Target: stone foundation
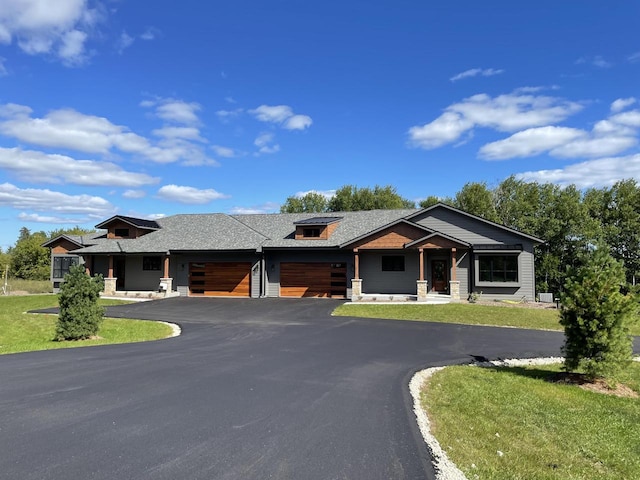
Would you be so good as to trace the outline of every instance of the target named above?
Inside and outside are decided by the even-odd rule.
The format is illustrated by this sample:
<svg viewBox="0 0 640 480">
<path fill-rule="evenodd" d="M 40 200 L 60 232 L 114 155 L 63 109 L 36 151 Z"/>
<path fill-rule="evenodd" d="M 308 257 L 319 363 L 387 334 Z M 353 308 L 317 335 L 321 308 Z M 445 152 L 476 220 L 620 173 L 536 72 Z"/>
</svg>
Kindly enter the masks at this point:
<svg viewBox="0 0 640 480">
<path fill-rule="evenodd" d="M 428 281 L 424 280 L 418 280 L 417 283 L 417 300 L 419 301 L 423 301 L 427 299 L 428 287 Z"/>
<path fill-rule="evenodd" d="M 172 292 L 172 285 L 173 279 L 171 278 L 160 278 L 160 286 L 159 288 L 160 292 L 164 292 L 165 296 L 170 296 Z"/>
<path fill-rule="evenodd" d="M 114 295 L 116 292 L 116 288 L 117 278 L 104 278 L 104 295 Z"/>
<path fill-rule="evenodd" d="M 362 279 L 353 279 L 351 280 L 352 284 L 352 298 L 358 297 L 362 295 Z"/>
<path fill-rule="evenodd" d="M 458 281 L 451 281 L 449 282 L 450 286 L 450 292 L 451 300 L 454 301 L 459 301 L 460 299 L 460 282 Z"/>
</svg>

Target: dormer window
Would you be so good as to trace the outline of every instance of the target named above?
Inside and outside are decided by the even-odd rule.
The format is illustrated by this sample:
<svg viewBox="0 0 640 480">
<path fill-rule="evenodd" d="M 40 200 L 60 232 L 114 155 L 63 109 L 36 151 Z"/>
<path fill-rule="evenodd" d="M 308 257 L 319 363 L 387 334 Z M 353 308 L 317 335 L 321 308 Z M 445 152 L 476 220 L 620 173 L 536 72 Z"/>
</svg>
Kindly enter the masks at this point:
<svg viewBox="0 0 640 480">
<path fill-rule="evenodd" d="M 114 230 L 114 234 L 116 237 L 125 238 L 130 236 L 130 232 L 128 228 L 117 228 Z"/>
<path fill-rule="evenodd" d="M 300 240 L 307 239 L 324 240 L 328 239 L 336 228 L 337 228 L 342 217 L 314 217 L 307 219 L 301 220 L 294 222 L 296 228 L 295 233 L 295 239 Z"/>
</svg>

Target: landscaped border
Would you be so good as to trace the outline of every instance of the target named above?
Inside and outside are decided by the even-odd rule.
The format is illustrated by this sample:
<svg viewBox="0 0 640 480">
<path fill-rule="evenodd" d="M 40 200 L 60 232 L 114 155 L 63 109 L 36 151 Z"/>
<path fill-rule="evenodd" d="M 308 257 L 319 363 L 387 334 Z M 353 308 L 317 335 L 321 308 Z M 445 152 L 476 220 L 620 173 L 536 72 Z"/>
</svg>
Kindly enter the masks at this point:
<svg viewBox="0 0 640 480">
<path fill-rule="evenodd" d="M 410 392 L 413 399 L 413 409 L 419 428 L 431 457 L 437 480 L 469 480 L 464 474 L 450 459 L 430 430 L 430 422 L 426 412 L 421 405 L 421 392 L 425 383 L 437 372 L 447 367 L 442 366 L 425 369 L 417 372 L 411 379 L 409 383 Z M 564 357 L 542 357 L 527 359 L 509 359 L 470 363 L 469 366 L 488 367 L 516 367 L 564 363 Z M 640 363 L 640 356 L 635 356 L 633 360 Z"/>
</svg>

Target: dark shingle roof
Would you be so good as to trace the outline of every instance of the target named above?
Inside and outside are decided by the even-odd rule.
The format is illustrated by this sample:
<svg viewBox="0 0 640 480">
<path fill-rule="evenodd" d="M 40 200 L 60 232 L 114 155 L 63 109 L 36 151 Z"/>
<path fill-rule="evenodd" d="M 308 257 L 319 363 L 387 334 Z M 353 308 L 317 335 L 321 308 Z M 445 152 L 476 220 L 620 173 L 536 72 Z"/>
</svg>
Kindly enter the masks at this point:
<svg viewBox="0 0 640 480">
<path fill-rule="evenodd" d="M 137 227 L 145 229 L 156 229 L 160 228 L 158 222 L 154 220 L 143 219 L 132 217 L 120 215 L 116 215 L 95 226 L 98 228 L 103 228 L 107 225 L 113 221 L 118 219 Z"/>
</svg>

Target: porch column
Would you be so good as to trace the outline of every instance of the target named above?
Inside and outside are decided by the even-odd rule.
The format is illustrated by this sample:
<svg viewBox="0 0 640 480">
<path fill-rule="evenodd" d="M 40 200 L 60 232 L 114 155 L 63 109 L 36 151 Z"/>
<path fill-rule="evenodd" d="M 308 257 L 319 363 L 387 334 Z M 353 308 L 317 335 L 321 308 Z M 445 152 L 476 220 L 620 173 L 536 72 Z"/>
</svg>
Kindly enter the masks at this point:
<svg viewBox="0 0 640 480">
<path fill-rule="evenodd" d="M 159 284 L 160 291 L 163 291 L 166 296 L 170 295 L 172 291 L 172 283 L 173 279 L 169 276 L 170 264 L 170 252 L 166 252 L 163 263 L 163 276 L 160 280 L 160 286 Z"/>
<path fill-rule="evenodd" d="M 352 280 L 352 301 L 357 301 L 362 294 L 362 279 L 360 279 L 359 268 L 359 254 L 358 249 L 354 249 L 354 277 Z"/>
<path fill-rule="evenodd" d="M 117 289 L 116 284 L 117 279 L 114 276 L 114 260 L 112 255 L 109 255 L 108 260 L 108 276 L 104 280 L 104 295 L 114 295 Z"/>
<path fill-rule="evenodd" d="M 456 268 L 457 258 L 457 252 L 455 247 L 451 249 L 451 260 L 452 264 L 451 275 L 450 288 L 449 290 L 452 301 L 460 301 L 460 283 L 457 279 L 457 272 Z"/>
<path fill-rule="evenodd" d="M 417 301 L 424 301 L 427 299 L 428 283 L 424 278 L 424 249 L 419 247 L 419 279 L 417 282 Z"/>
</svg>

